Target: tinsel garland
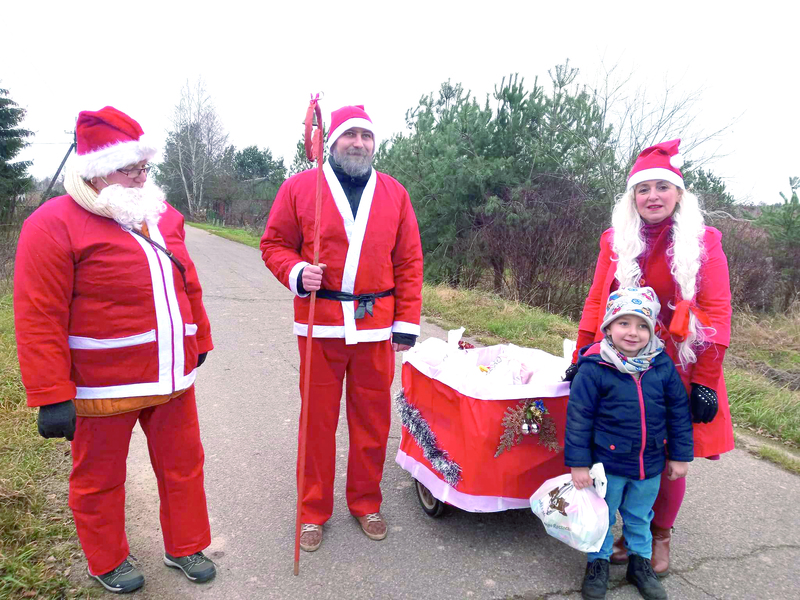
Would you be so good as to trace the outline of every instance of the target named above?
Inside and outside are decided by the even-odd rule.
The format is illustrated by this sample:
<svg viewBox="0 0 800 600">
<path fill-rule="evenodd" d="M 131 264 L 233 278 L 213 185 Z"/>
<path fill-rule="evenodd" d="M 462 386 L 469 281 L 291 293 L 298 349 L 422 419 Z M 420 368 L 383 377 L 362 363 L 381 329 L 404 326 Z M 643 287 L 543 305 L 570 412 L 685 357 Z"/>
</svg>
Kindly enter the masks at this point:
<svg viewBox="0 0 800 600">
<path fill-rule="evenodd" d="M 544 446 L 550 451 L 557 452 L 560 448 L 557 440 L 555 422 L 550 418 L 545 416 L 548 411 L 541 400 L 528 399 L 521 401 L 517 407 L 508 407 L 502 421 L 504 431 L 501 435 L 499 444 L 496 451 L 495 459 L 505 450 L 509 450 L 514 446 L 520 443 L 524 435 L 523 426 L 526 422 L 537 426 L 533 431 L 538 434 L 538 443 Z"/>
<path fill-rule="evenodd" d="M 403 425 L 412 436 L 423 452 L 424 457 L 428 460 L 434 469 L 441 474 L 446 482 L 451 486 L 455 488 L 461 480 L 461 467 L 448 456 L 447 452 L 438 447 L 436 437 L 429 425 L 418 409 L 412 406 L 408 401 L 402 389 L 396 396 L 398 411 Z"/>
</svg>

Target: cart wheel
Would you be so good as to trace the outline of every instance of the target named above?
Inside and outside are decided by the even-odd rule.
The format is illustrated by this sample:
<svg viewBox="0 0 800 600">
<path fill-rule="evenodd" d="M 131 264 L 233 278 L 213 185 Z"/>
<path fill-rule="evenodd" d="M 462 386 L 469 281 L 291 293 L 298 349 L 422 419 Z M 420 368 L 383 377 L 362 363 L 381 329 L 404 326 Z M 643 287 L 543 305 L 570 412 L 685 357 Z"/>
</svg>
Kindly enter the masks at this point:
<svg viewBox="0 0 800 600">
<path fill-rule="evenodd" d="M 436 518 L 440 517 L 445 512 L 446 504 L 436 499 L 428 489 L 422 484 L 419 481 L 415 480 L 417 494 L 420 503 L 425 513 L 431 517 Z"/>
</svg>

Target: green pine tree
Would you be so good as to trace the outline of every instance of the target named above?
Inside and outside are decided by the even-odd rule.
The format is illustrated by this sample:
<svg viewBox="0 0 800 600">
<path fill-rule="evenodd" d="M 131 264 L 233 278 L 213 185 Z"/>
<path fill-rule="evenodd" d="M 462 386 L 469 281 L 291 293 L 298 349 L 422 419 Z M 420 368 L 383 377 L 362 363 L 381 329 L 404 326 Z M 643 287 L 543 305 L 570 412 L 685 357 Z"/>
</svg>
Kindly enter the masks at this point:
<svg viewBox="0 0 800 600">
<path fill-rule="evenodd" d="M 800 177 L 790 177 L 790 184 L 792 195 L 788 198 L 782 191 L 780 194 L 784 203 L 765 207 L 755 223 L 767 231 L 770 239 L 771 253 L 776 266 L 780 272 L 784 291 L 782 300 L 783 308 L 788 308 L 800 295 L 800 198 L 798 198 L 798 189 L 800 189 Z"/>
<path fill-rule="evenodd" d="M 25 116 L 25 110 L 19 107 L 14 101 L 10 99 L 8 90 L 0 88 L 0 224 L 10 222 L 14 216 L 17 198 L 32 187 L 33 179 L 26 173 L 31 161 L 18 161 L 12 161 L 27 144 L 26 139 L 34 134 L 30 131 L 19 127 Z"/>
</svg>

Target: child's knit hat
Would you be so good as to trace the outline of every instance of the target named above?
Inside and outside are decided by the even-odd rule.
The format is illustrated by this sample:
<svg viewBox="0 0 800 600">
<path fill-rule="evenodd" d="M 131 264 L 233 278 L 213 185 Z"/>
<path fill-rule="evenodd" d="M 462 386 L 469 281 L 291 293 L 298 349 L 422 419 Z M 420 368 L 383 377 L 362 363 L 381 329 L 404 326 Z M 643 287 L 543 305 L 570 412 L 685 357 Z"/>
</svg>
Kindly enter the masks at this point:
<svg viewBox="0 0 800 600">
<path fill-rule="evenodd" d="M 655 339 L 655 324 L 660 312 L 661 306 L 655 293 L 651 287 L 627 287 L 618 289 L 610 294 L 607 304 L 605 316 L 601 326 L 603 332 L 616 319 L 624 315 L 633 315 L 643 318 L 647 323 L 650 330 L 651 339 Z"/>
</svg>

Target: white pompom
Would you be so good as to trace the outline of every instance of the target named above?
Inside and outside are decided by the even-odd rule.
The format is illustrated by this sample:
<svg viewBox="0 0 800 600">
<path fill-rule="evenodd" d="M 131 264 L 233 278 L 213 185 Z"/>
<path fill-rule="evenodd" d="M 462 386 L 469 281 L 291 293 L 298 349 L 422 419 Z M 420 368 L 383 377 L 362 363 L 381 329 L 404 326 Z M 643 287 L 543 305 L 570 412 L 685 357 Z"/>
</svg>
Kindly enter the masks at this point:
<svg viewBox="0 0 800 600">
<path fill-rule="evenodd" d="M 684 164 L 684 160 L 683 155 L 677 154 L 670 157 L 670 165 L 675 168 L 681 168 Z"/>
</svg>

